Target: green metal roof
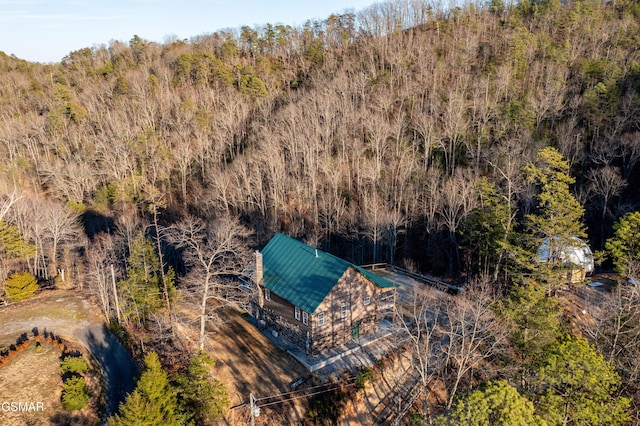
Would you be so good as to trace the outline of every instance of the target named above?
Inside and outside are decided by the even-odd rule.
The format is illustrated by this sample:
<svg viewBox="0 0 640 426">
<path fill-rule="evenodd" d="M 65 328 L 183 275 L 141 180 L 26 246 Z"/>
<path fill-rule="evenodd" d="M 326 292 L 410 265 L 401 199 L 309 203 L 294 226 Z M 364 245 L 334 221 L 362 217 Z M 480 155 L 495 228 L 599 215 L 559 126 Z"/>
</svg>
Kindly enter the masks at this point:
<svg viewBox="0 0 640 426">
<path fill-rule="evenodd" d="M 392 288 L 396 286 L 393 282 L 330 254 L 316 249 L 294 239 L 278 233 L 269 242 L 262 251 L 263 261 L 263 285 L 271 291 L 308 313 L 313 313 L 349 267 L 353 267 L 375 285 L 381 288 Z"/>
</svg>

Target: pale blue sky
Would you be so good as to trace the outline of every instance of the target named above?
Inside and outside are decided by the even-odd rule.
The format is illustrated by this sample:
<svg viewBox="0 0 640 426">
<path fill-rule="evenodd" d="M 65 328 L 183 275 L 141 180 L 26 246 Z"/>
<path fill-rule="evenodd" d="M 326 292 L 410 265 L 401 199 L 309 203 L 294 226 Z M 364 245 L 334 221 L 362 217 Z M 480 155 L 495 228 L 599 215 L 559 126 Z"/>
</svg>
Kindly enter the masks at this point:
<svg viewBox="0 0 640 426">
<path fill-rule="evenodd" d="M 161 43 L 174 34 L 178 39 L 185 39 L 226 28 L 236 29 L 244 25 L 252 27 L 267 23 L 300 26 L 309 19 L 323 19 L 334 13 L 349 11 L 357 12 L 376 2 L 375 0 L 222 0 L 0 0 L 0 51 L 31 61 L 44 62 L 58 62 L 71 51 L 102 44 L 108 45 L 111 40 L 127 42 L 136 34 L 144 39 Z"/>
</svg>

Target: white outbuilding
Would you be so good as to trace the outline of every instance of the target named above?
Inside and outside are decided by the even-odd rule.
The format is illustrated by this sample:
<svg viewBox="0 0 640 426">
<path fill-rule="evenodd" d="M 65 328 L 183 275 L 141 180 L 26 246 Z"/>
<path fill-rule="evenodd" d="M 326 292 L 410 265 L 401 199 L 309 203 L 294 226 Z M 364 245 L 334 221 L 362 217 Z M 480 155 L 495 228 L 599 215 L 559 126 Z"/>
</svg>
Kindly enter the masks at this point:
<svg viewBox="0 0 640 426">
<path fill-rule="evenodd" d="M 538 259 L 542 262 L 560 262 L 560 263 L 573 266 L 568 272 L 567 278 L 569 282 L 574 283 L 582 282 L 589 275 L 594 271 L 594 263 L 593 254 L 588 244 L 578 237 L 571 237 L 567 239 L 548 238 L 541 244 L 538 250 Z"/>
</svg>

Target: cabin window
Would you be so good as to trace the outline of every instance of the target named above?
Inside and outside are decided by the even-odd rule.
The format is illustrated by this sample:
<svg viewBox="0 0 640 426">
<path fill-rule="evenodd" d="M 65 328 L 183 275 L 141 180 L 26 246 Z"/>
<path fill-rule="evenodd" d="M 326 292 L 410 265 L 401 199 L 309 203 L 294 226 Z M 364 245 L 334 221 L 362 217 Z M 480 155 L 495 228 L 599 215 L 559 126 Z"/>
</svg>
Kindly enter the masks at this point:
<svg viewBox="0 0 640 426">
<path fill-rule="evenodd" d="M 325 316 L 324 312 L 322 312 L 317 315 L 317 325 L 320 326 L 324 325 L 325 320 Z"/>
<path fill-rule="evenodd" d="M 271 297 L 270 290 L 265 288 L 265 299 L 269 301 L 271 300 Z"/>
<path fill-rule="evenodd" d="M 308 325 L 308 313 L 305 311 L 303 311 L 302 314 L 302 318 L 303 324 Z"/>
<path fill-rule="evenodd" d="M 346 304 L 341 306 L 341 318 L 346 318 L 347 316 L 348 308 L 348 304 L 347 306 Z"/>
<path fill-rule="evenodd" d="M 299 322 L 300 320 L 300 307 L 299 309 L 296 305 L 296 312 L 295 310 L 296 316 L 296 318 Z"/>
<path fill-rule="evenodd" d="M 364 305 L 366 306 L 370 304 L 371 302 L 371 297 L 367 296 L 368 297 L 364 297 L 363 302 Z"/>
</svg>

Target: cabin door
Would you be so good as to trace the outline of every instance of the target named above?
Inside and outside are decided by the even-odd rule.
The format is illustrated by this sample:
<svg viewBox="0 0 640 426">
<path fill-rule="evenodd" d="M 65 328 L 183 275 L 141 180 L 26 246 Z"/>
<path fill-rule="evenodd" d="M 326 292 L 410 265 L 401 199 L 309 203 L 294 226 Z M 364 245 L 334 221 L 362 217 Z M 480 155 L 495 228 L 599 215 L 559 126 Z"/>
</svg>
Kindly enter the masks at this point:
<svg viewBox="0 0 640 426">
<path fill-rule="evenodd" d="M 360 322 L 359 322 L 355 324 L 352 329 L 352 338 L 355 340 L 359 339 L 360 327 Z"/>
</svg>

